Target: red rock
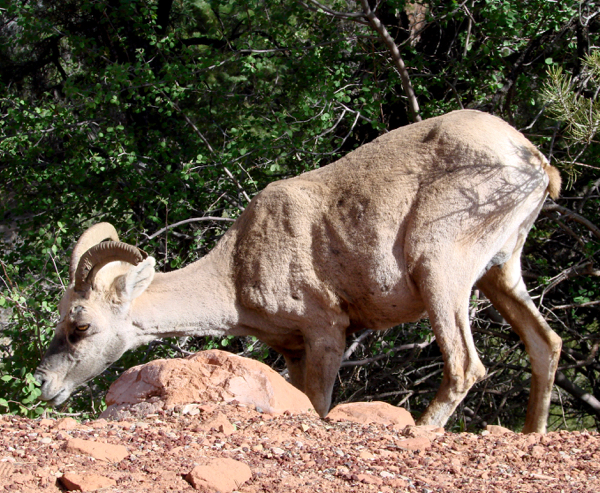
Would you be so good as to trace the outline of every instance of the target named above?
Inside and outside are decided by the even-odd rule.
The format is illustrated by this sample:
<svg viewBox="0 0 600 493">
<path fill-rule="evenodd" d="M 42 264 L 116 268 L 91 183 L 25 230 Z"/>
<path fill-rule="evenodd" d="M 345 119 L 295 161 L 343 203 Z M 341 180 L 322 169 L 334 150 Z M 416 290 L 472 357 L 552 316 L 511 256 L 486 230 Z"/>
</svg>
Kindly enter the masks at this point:
<svg viewBox="0 0 600 493">
<path fill-rule="evenodd" d="M 106 427 L 108 423 L 108 421 L 104 419 L 98 419 L 91 423 L 90 426 L 95 429 L 101 429 Z"/>
<path fill-rule="evenodd" d="M 423 425 L 419 426 L 409 426 L 405 427 L 402 431 L 402 435 L 411 438 L 424 437 L 430 440 L 432 440 L 440 436 L 444 435 L 445 431 L 443 428 L 432 425 Z"/>
<path fill-rule="evenodd" d="M 116 486 L 116 482 L 113 480 L 97 474 L 85 474 L 65 473 L 59 480 L 64 487 L 69 491 L 92 491 L 113 486 Z"/>
<path fill-rule="evenodd" d="M 383 484 L 383 480 L 375 476 L 368 474 L 358 474 L 358 480 L 366 484 L 370 484 L 379 485 Z"/>
<path fill-rule="evenodd" d="M 17 484 L 23 485 L 28 482 L 32 481 L 35 479 L 33 475 L 29 473 L 16 473 L 11 476 L 11 481 Z"/>
<path fill-rule="evenodd" d="M 67 440 L 71 437 L 68 434 L 63 431 L 58 431 L 55 436 L 55 439 L 58 440 Z"/>
<path fill-rule="evenodd" d="M 431 447 L 431 440 L 425 437 L 416 437 L 412 438 L 409 438 L 396 441 L 396 445 L 400 448 L 408 450 L 425 450 Z"/>
<path fill-rule="evenodd" d="M 307 396 L 295 388 L 276 372 L 260 362 L 218 350 L 209 350 L 181 359 L 162 359 L 129 369 L 111 386 L 106 397 L 106 402 L 109 407 L 100 417 L 111 416 L 114 408 L 123 409 L 123 405 L 135 405 L 151 398 L 158 399 L 168 408 L 191 403 L 208 403 L 237 401 L 242 404 L 251 405 L 264 412 L 278 414 L 288 411 L 303 413 L 313 408 Z"/>
<path fill-rule="evenodd" d="M 8 463 L 4 462 L 0 462 L 0 479 L 4 477 L 8 477 L 12 475 L 14 471 L 14 466 Z"/>
<path fill-rule="evenodd" d="M 398 488 L 407 488 L 409 485 L 409 483 L 403 479 L 393 478 L 389 480 L 388 481 L 391 487 Z"/>
<path fill-rule="evenodd" d="M 79 424 L 75 419 L 68 417 L 58 421 L 56 424 L 56 429 L 61 430 L 71 430 L 75 429 L 79 427 Z"/>
<path fill-rule="evenodd" d="M 213 418 L 206 422 L 201 425 L 201 429 L 208 431 L 213 431 L 221 432 L 228 436 L 232 434 L 236 431 L 235 428 L 223 414 L 219 413 Z"/>
<path fill-rule="evenodd" d="M 95 458 L 95 459 L 110 462 L 118 462 L 120 461 L 129 455 L 127 448 L 121 445 L 116 445 L 81 439 L 76 438 L 74 439 L 69 439 L 66 444 L 65 447 L 66 452 L 83 455 L 88 455 Z"/>
<path fill-rule="evenodd" d="M 376 401 L 371 402 L 360 402 L 341 404 L 332 409 L 329 413 L 327 417 L 332 420 L 337 421 L 350 421 L 363 424 L 377 423 L 387 425 L 393 425 L 398 428 L 403 428 L 407 426 L 414 426 L 415 422 L 409 412 L 402 408 L 394 406 L 384 402 Z"/>
<path fill-rule="evenodd" d="M 212 460 L 206 464 L 197 466 L 186 476 L 186 480 L 197 490 L 203 490 L 216 491 L 220 493 L 228 493 L 238 489 L 242 484 L 251 479 L 252 475 L 250 468 L 244 463 L 232 459 L 224 458 Z"/>
<path fill-rule="evenodd" d="M 538 445 L 536 445 L 532 447 L 531 452 L 531 456 L 536 458 L 540 458 L 547 454 L 547 450 L 544 446 Z"/>
<path fill-rule="evenodd" d="M 375 458 L 375 457 L 370 451 L 366 450 L 362 450 L 359 454 L 359 456 L 361 459 L 370 460 Z"/>
<path fill-rule="evenodd" d="M 497 425 L 487 425 L 486 427 L 486 431 L 487 431 L 492 435 L 502 435 L 507 434 L 514 433 L 513 431 L 507 428 Z"/>
</svg>

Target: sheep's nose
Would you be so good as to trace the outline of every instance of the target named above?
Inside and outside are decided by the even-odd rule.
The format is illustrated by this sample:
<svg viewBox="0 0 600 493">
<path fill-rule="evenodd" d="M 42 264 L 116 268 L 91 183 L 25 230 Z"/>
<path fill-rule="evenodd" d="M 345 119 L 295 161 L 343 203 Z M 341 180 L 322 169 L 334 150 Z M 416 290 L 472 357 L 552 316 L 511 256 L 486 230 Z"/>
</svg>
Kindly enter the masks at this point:
<svg viewBox="0 0 600 493">
<path fill-rule="evenodd" d="M 39 370 L 35 372 L 33 376 L 34 380 L 38 383 L 38 385 L 42 386 L 46 380 L 45 375 Z"/>
<path fill-rule="evenodd" d="M 42 376 L 36 372 L 33 376 L 34 380 L 40 385 L 42 385 L 43 381 Z"/>
</svg>

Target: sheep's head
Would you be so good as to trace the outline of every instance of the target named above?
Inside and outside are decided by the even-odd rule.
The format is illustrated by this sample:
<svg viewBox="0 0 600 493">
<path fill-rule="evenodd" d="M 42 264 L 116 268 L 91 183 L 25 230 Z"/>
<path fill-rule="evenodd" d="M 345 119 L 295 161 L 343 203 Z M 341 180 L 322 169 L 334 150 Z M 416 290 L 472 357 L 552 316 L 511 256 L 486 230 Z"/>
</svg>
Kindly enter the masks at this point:
<svg viewBox="0 0 600 493">
<path fill-rule="evenodd" d="M 70 268 L 70 284 L 59 305 L 60 317 L 54 337 L 42 361 L 36 371 L 35 377 L 41 385 L 41 399 L 57 405 L 65 401 L 76 388 L 97 375 L 122 356 L 124 352 L 140 344 L 136 329 L 133 325 L 130 314 L 132 301 L 146 289 L 153 280 L 155 260 L 144 252 L 133 246 L 120 242 L 113 226 L 107 223 L 99 223 L 87 230 L 76 244 L 72 254 Z"/>
</svg>

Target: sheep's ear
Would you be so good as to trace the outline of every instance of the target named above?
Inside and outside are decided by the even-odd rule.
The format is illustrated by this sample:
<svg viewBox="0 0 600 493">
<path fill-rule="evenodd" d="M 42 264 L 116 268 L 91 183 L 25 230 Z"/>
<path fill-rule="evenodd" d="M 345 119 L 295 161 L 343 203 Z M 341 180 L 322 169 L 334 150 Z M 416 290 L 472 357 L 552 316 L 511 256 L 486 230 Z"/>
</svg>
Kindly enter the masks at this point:
<svg viewBox="0 0 600 493">
<path fill-rule="evenodd" d="M 117 290 L 123 302 L 124 301 L 131 301 L 141 295 L 148 287 L 152 282 L 155 272 L 155 259 L 150 256 L 136 266 L 132 266 L 126 274 L 117 279 Z"/>
</svg>

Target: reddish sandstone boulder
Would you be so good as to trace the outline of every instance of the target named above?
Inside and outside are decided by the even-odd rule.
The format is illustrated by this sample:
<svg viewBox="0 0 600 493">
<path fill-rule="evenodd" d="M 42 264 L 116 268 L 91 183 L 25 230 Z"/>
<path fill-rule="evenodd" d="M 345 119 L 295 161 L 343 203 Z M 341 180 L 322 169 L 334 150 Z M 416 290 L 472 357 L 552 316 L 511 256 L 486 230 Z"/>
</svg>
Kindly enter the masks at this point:
<svg viewBox="0 0 600 493">
<path fill-rule="evenodd" d="M 69 453 L 81 455 L 88 455 L 98 460 L 110 462 L 119 462 L 129 455 L 127 448 L 122 445 L 117 445 L 99 442 L 92 440 L 86 440 L 78 438 L 68 439 L 65 445 L 65 451 Z"/>
<path fill-rule="evenodd" d="M 371 402 L 360 402 L 341 404 L 332 409 L 326 418 L 336 421 L 350 421 L 363 424 L 377 423 L 387 425 L 392 425 L 398 429 L 402 429 L 407 426 L 414 426 L 415 422 L 410 413 L 403 408 L 394 406 L 384 402 L 376 401 Z"/>
<path fill-rule="evenodd" d="M 515 433 L 511 430 L 507 428 L 497 425 L 487 425 L 485 431 L 492 435 L 499 435 L 512 434 Z"/>
<path fill-rule="evenodd" d="M 250 468 L 245 463 L 228 458 L 212 459 L 207 464 L 197 466 L 184 478 L 197 490 L 225 493 L 229 493 L 240 488 L 245 482 L 251 479 L 252 475 Z"/>
<path fill-rule="evenodd" d="M 79 474 L 67 472 L 59 480 L 59 481 L 67 491 L 93 491 L 116 486 L 116 482 L 112 479 L 96 474 L 91 473 Z"/>
<path fill-rule="evenodd" d="M 100 417 L 115 417 L 115 412 L 146 402 L 144 410 L 147 414 L 162 409 L 170 409 L 192 403 L 213 403 L 234 401 L 251 406 L 262 412 L 277 414 L 287 411 L 294 413 L 304 413 L 312 409 L 312 405 L 306 395 L 295 388 L 276 372 L 260 362 L 218 350 L 212 350 L 197 353 L 184 359 L 156 360 L 144 365 L 134 367 L 126 371 L 110 388 L 105 401 L 109 407 Z"/>
</svg>

